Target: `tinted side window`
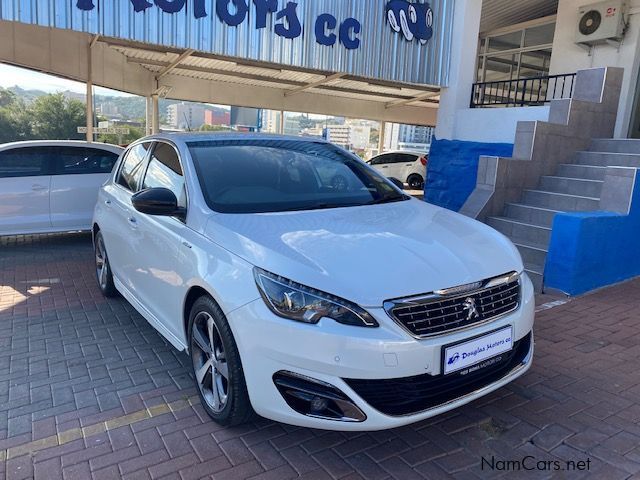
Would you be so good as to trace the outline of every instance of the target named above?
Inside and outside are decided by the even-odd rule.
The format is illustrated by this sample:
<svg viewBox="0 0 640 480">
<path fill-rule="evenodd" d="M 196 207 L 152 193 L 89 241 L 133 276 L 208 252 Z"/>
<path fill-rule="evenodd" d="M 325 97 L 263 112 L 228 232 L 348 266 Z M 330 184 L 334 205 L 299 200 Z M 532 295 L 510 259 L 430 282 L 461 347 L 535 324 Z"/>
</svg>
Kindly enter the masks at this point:
<svg viewBox="0 0 640 480">
<path fill-rule="evenodd" d="M 92 148 L 80 147 L 56 147 L 52 150 L 58 159 L 58 168 L 56 173 L 65 175 L 72 174 L 81 174 L 110 173 L 118 157 L 118 154 L 104 150 Z"/>
<path fill-rule="evenodd" d="M 395 162 L 398 163 L 412 163 L 417 160 L 417 159 L 416 155 L 410 154 L 396 154 L 396 157 Z"/>
<path fill-rule="evenodd" d="M 24 147 L 0 152 L 0 178 L 17 177 L 37 176 L 50 174 L 49 169 L 48 157 L 46 147 Z"/>
<path fill-rule="evenodd" d="M 131 148 L 127 153 L 123 161 L 122 166 L 118 175 L 117 183 L 133 192 L 138 191 L 144 171 L 145 161 L 147 152 L 150 147 L 150 143 L 142 143 Z"/>
<path fill-rule="evenodd" d="M 177 152 L 172 146 L 164 143 L 157 143 L 151 155 L 142 188 L 144 189 L 162 187 L 171 190 L 176 196 L 180 207 L 186 208 L 186 193 L 184 177 Z"/>
<path fill-rule="evenodd" d="M 392 155 L 390 154 L 385 154 L 377 157 L 371 161 L 371 165 L 378 165 L 387 164 L 392 162 Z"/>
</svg>

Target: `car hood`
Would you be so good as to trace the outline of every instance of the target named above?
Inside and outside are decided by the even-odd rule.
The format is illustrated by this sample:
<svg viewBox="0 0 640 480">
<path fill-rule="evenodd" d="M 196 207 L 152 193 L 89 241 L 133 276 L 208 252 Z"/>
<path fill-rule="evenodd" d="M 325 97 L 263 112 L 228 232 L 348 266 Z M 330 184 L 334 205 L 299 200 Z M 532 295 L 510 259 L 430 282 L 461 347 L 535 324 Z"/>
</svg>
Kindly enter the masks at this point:
<svg viewBox="0 0 640 480">
<path fill-rule="evenodd" d="M 254 265 L 297 282 L 341 297 L 368 307 L 379 307 L 387 299 L 427 293 L 436 290 L 474 282 L 509 272 L 523 270 L 519 253 L 508 239 L 486 225 L 453 212 L 413 199 L 408 201 L 378 205 L 295 212 L 256 214 L 213 214 L 207 223 L 205 234 L 213 241 Z"/>
</svg>

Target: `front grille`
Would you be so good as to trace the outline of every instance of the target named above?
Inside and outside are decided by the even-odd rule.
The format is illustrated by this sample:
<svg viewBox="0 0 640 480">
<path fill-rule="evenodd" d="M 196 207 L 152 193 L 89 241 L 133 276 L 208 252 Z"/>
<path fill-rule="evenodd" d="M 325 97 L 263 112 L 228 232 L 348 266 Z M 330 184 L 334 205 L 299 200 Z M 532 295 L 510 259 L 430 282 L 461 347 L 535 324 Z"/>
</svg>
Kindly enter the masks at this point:
<svg viewBox="0 0 640 480">
<path fill-rule="evenodd" d="M 484 367 L 471 372 L 464 370 L 447 375 L 441 375 L 434 376 L 427 374 L 417 376 L 393 379 L 374 380 L 348 379 L 343 379 L 356 393 L 372 407 L 384 414 L 394 416 L 400 416 L 418 413 L 439 406 L 497 382 L 523 363 L 531 347 L 532 336 L 530 332 L 527 336 L 514 343 L 513 349 L 483 362 Z"/>
<path fill-rule="evenodd" d="M 509 282 L 479 289 L 464 295 L 449 296 L 433 295 L 418 299 L 412 298 L 385 302 L 385 307 L 389 315 L 397 322 L 403 326 L 414 336 L 423 337 L 440 334 L 486 322 L 514 310 L 518 307 L 520 298 L 520 281 L 516 279 Z M 474 305 L 478 315 L 470 315 L 471 310 L 469 305 Z M 491 280 L 487 280 L 481 285 L 490 285 Z"/>
</svg>

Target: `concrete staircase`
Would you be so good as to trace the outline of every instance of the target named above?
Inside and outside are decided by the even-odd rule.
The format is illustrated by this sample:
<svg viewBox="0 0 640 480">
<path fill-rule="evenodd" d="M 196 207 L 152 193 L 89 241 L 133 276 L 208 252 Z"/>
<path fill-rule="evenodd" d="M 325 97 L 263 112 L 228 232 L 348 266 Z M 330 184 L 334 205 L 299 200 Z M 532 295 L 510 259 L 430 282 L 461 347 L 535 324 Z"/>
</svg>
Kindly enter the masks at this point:
<svg viewBox="0 0 640 480">
<path fill-rule="evenodd" d="M 612 166 L 640 167 L 640 140 L 622 139 L 599 139 L 593 140 L 588 151 L 577 152 L 573 163 L 559 165 L 554 175 L 543 176 L 535 189 L 524 190 L 520 203 L 506 203 L 502 216 L 488 217 L 487 223 L 510 238 L 518 248 L 522 256 L 525 268 L 537 291 L 542 291 L 544 270 L 554 215 L 559 212 L 576 211 L 594 211 L 599 209 L 601 194 L 607 167 Z"/>
</svg>

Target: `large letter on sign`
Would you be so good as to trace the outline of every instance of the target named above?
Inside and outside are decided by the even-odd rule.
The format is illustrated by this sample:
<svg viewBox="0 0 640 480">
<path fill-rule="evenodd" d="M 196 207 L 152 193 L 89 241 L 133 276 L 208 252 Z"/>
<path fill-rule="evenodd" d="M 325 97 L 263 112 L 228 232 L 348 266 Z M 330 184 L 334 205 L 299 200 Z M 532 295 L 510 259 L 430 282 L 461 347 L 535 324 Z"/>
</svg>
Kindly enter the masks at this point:
<svg viewBox="0 0 640 480">
<path fill-rule="evenodd" d="M 356 35 L 360 33 L 361 29 L 361 24 L 356 19 L 352 18 L 348 18 L 340 25 L 340 40 L 343 45 L 348 49 L 357 49 L 360 44 L 360 40 Z"/>
<path fill-rule="evenodd" d="M 277 35 L 291 39 L 295 38 L 301 35 L 302 31 L 302 27 L 296 11 L 297 3 L 293 2 L 288 2 L 284 9 L 277 13 L 276 18 L 277 19 L 285 18 L 286 26 L 282 23 L 275 25 L 274 30 Z"/>
<path fill-rule="evenodd" d="M 89 11 L 94 9 L 95 7 L 93 0 L 78 0 L 77 3 L 77 8 L 81 10 Z"/>
<path fill-rule="evenodd" d="M 180 11 L 184 8 L 186 0 L 155 0 L 155 4 L 163 11 L 167 13 L 176 13 Z"/>
<path fill-rule="evenodd" d="M 267 14 L 276 12 L 278 8 L 278 4 L 277 0 L 253 0 L 256 8 L 256 21 L 255 25 L 256 29 L 266 28 L 266 24 Z"/>
<path fill-rule="evenodd" d="M 143 11 L 153 6 L 153 4 L 146 0 L 131 0 L 131 2 L 134 7 L 134 11 L 137 12 Z"/>
<path fill-rule="evenodd" d="M 216 5 L 216 12 L 220 20 L 231 26 L 238 26 L 245 20 L 248 10 L 248 5 L 246 0 L 217 0 Z M 234 14 L 230 13 L 228 7 L 230 3 L 234 5 L 236 11 Z"/>
<path fill-rule="evenodd" d="M 315 34 L 317 43 L 327 46 L 333 46 L 336 42 L 336 35 L 333 33 L 327 35 L 327 30 L 331 31 L 334 30 L 337 24 L 337 20 L 334 16 L 325 13 L 318 16 L 315 25 Z"/>
<path fill-rule="evenodd" d="M 193 9 L 195 18 L 199 18 L 206 17 L 207 15 L 205 7 L 205 0 L 194 0 L 194 4 Z"/>
</svg>

